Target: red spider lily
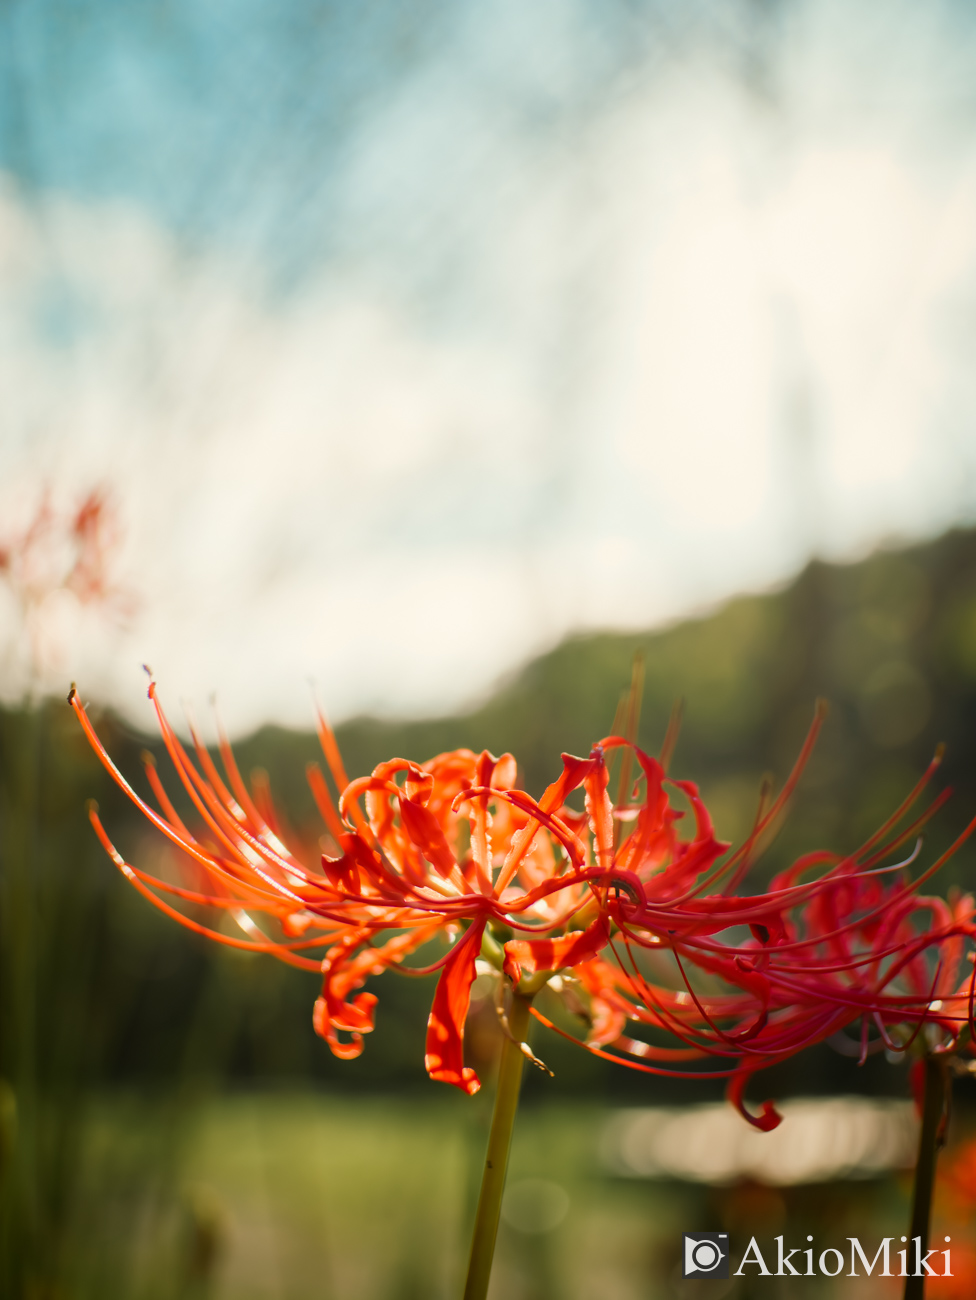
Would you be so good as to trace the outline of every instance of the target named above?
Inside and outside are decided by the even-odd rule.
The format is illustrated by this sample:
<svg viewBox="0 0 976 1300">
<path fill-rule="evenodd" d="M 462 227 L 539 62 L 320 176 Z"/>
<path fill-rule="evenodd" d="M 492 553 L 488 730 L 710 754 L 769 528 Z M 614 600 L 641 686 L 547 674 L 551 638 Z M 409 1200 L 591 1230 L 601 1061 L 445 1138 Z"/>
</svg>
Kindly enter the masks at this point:
<svg viewBox="0 0 976 1300">
<path fill-rule="evenodd" d="M 338 1056 L 357 1056 L 372 1025 L 376 997 L 360 986 L 389 966 L 414 973 L 441 971 L 428 1026 L 426 1065 L 430 1076 L 474 1093 L 480 1081 L 463 1063 L 463 1029 L 478 958 L 482 953 L 527 995 L 547 983 L 589 1019 L 588 1049 L 647 1072 L 694 1076 L 699 1070 L 674 1068 L 711 1055 L 726 1058 L 717 1074 L 731 1077 L 730 1095 L 750 1121 L 768 1129 L 779 1121 L 769 1103 L 758 1120 L 746 1113 L 741 1096 L 750 1075 L 859 1020 L 878 1027 L 883 1045 L 903 1048 L 927 1020 L 956 1036 L 971 1017 L 971 1001 L 956 986 L 964 942 L 972 933 L 970 900 L 950 911 L 938 900 L 917 898 L 918 882 L 885 886 L 881 863 L 918 828 L 894 831 L 925 783 L 856 856 L 809 855 L 760 895 L 734 893 L 795 785 L 817 735 L 819 716 L 780 797 L 762 813 L 745 845 L 728 855 L 692 782 L 670 781 L 660 763 L 618 737 L 609 737 L 583 759 L 563 755 L 563 773 L 537 801 L 515 786 L 515 760 L 457 749 L 420 765 L 397 758 L 349 782 L 329 726 L 322 720 L 319 737 L 340 798 L 336 807 L 319 768 L 309 768 L 310 785 L 336 849 L 311 868 L 285 845 L 270 807 L 248 793 L 226 741 L 221 741 L 224 777 L 194 733 L 194 756 L 178 740 L 149 687 L 169 756 L 205 827 L 197 837 L 181 821 L 152 765 L 147 770 L 160 812 L 141 801 L 106 755 L 74 692 L 69 698 L 101 759 L 120 786 L 202 874 L 196 888 L 174 886 L 122 861 L 93 810 L 95 832 L 128 878 L 159 907 L 201 933 L 323 973 L 323 990 L 315 1008 L 314 1025 Z M 606 754 L 634 755 L 641 775 L 630 796 L 611 801 Z M 233 936 L 170 905 L 160 894 L 228 914 L 248 938 Z M 446 954 L 423 970 L 407 967 L 406 958 L 441 932 L 457 939 Z M 690 838 L 681 838 L 675 794 L 689 802 L 694 824 Z M 667 1046 L 623 1034 L 629 1020 L 669 1039 Z M 585 811 L 573 810 L 566 800 L 582 787 Z M 933 944 L 941 954 L 934 979 L 927 976 Z M 917 926 L 923 913 L 934 920 L 927 934 Z"/>
<path fill-rule="evenodd" d="M 339 794 L 337 808 L 320 769 L 309 770 L 311 787 L 337 851 L 312 868 L 285 844 L 267 804 L 242 782 L 229 744 L 221 740 L 223 776 L 194 732 L 192 753 L 180 742 L 150 688 L 164 742 L 203 831 L 193 833 L 179 816 L 151 761 L 146 770 L 159 810 L 142 801 L 108 757 L 74 691 L 69 698 L 90 741 L 114 779 L 150 820 L 183 854 L 191 875 L 177 886 L 122 860 L 93 808 L 90 819 L 106 849 L 133 884 L 162 910 L 221 943 L 274 955 L 304 969 L 322 969 L 324 990 L 315 1007 L 315 1028 L 344 1058 L 362 1051 L 362 1035 L 372 1029 L 375 995 L 361 990 L 364 979 L 394 965 L 413 974 L 441 970 L 429 1021 L 426 1064 L 431 1076 L 473 1093 L 480 1085 L 474 1072 L 462 1064 L 463 1027 L 486 927 L 550 944 L 552 968 L 577 967 L 585 980 L 593 969 L 619 905 L 612 900 L 613 890 L 643 898 L 641 876 L 667 862 L 670 894 L 713 862 L 723 849 L 693 788 L 685 787 L 697 810 L 696 833 L 690 842 L 678 839 L 674 829 L 676 815 L 662 794 L 659 779 L 635 821 L 640 853 L 629 840 L 621 853 L 624 866 L 612 863 L 612 810 L 606 799 L 607 771 L 602 749 L 586 760 L 565 757 L 563 774 L 537 802 L 515 787 L 515 759 L 455 750 L 420 765 L 399 759 L 380 765 L 367 777 L 349 782 L 332 734 L 323 719 L 320 740 Z M 405 964 L 407 957 L 439 933 L 462 936 L 440 960 L 416 973 Z M 587 817 L 565 808 L 566 797 L 582 783 L 595 829 L 587 831 Z M 503 955 L 496 942 L 489 942 L 513 973 L 518 953 L 530 963 L 530 951 L 514 945 Z M 224 912 L 243 934 L 228 933 L 211 919 L 214 912 Z M 588 920 L 582 938 L 562 933 L 574 917 Z"/>
<path fill-rule="evenodd" d="M 159 810 L 141 799 L 110 760 L 73 689 L 69 698 L 89 739 L 111 776 L 155 826 L 180 850 L 194 875 L 182 886 L 162 880 L 125 861 L 110 840 L 94 808 L 89 815 L 103 845 L 130 881 L 155 905 L 190 928 L 229 946 L 270 953 L 295 966 L 323 972 L 323 992 L 314 1009 L 314 1025 L 336 1054 L 349 1059 L 362 1051 L 362 1035 L 373 1028 L 374 994 L 356 991 L 369 976 L 396 965 L 443 930 L 453 932 L 470 925 L 462 939 L 428 970 L 442 969 L 429 1027 L 427 1063 L 431 1075 L 475 1092 L 479 1084 L 461 1060 L 461 1038 L 480 937 L 489 915 L 504 915 L 490 888 L 488 794 L 470 803 L 469 814 L 471 853 L 459 861 L 457 845 L 462 820 L 454 806 L 457 796 L 476 782 L 487 790 L 514 778 L 514 761 L 457 750 L 422 766 L 401 761 L 381 765 L 369 779 L 348 782 L 331 731 L 322 719 L 320 736 L 348 821 L 341 820 L 320 770 L 310 768 L 310 784 L 338 852 L 311 868 L 282 841 L 268 807 L 262 811 L 242 780 L 229 745 L 222 739 L 223 776 L 194 732 L 193 753 L 180 742 L 159 705 L 154 683 L 150 689 L 167 751 L 204 827 L 195 834 L 179 816 L 151 760 L 145 767 Z M 211 920 L 215 911 L 227 914 L 244 936 L 227 933 Z M 204 920 L 179 910 L 166 897 L 204 911 Z M 513 820 L 503 810 L 498 821 L 510 839 Z M 368 819 L 355 801 L 365 794 Z M 266 928 L 259 927 L 252 914 L 263 916 Z"/>
<path fill-rule="evenodd" d="M 966 945 L 974 936 L 972 897 L 958 898 L 952 903 L 917 895 L 920 888 L 974 829 L 972 822 L 949 851 L 913 883 L 904 878 L 886 886 L 886 876 L 900 868 L 879 865 L 918 830 L 943 800 L 906 828 L 895 831 L 938 765 L 938 756 L 921 782 L 888 822 L 857 854 L 846 858 L 824 853 L 808 854 L 760 895 L 738 896 L 729 891 L 775 809 L 761 819 L 749 842 L 714 873 L 675 898 L 671 866 L 645 885 L 643 900 L 609 901 L 606 909 L 618 933 L 595 938 L 577 974 L 600 1013 L 589 1040 L 635 1057 L 677 1055 L 672 1049 L 656 1049 L 622 1035 L 627 1019 L 681 1038 L 691 1054 L 739 1055 L 728 1093 L 748 1120 L 761 1128 L 773 1128 L 780 1119 L 769 1102 L 758 1119 L 745 1110 L 742 1093 L 751 1074 L 823 1039 L 835 1039 L 849 1023 L 860 1021 L 860 1043 L 851 1047 L 862 1060 L 873 1050 L 907 1051 L 927 1023 L 937 1052 L 950 1052 L 972 1041 L 974 972 L 963 961 Z M 671 954 L 684 988 L 666 995 L 645 976 L 637 957 L 641 950 Z M 511 957 L 532 970 L 554 959 L 541 944 L 507 944 Z M 703 998 L 689 977 L 689 970 L 718 977 L 736 993 Z M 617 962 L 598 959 L 595 950 L 607 942 Z M 676 858 L 678 888 L 693 879 Z M 728 878 L 721 893 L 703 893 L 723 874 Z M 808 884 L 802 878 L 813 866 L 826 871 Z M 749 924 L 751 936 L 735 941 L 734 929 Z M 627 854 L 631 836 L 615 860 Z M 684 787 L 694 803 L 694 787 Z"/>
<path fill-rule="evenodd" d="M 105 489 L 96 486 L 72 510 L 60 512 L 53 507 L 49 491 L 44 493 L 30 522 L 23 529 L 0 540 L 0 580 L 6 583 L 18 605 L 29 643 L 31 665 L 35 672 L 40 669 L 54 639 L 48 616 L 52 597 L 68 592 L 81 606 L 96 605 L 123 618 L 132 610 L 132 597 L 111 579 L 111 558 L 119 543 L 118 519 Z"/>
<path fill-rule="evenodd" d="M 9 584 L 25 610 L 37 606 L 56 590 L 71 591 L 82 604 L 108 600 L 117 594 L 110 585 L 108 573 L 110 553 L 117 544 L 117 523 L 104 488 L 94 488 L 82 499 L 74 510 L 63 515 L 57 513 L 52 505 L 49 492 L 44 494 L 30 523 L 19 533 L 0 542 L 0 573 Z"/>
</svg>

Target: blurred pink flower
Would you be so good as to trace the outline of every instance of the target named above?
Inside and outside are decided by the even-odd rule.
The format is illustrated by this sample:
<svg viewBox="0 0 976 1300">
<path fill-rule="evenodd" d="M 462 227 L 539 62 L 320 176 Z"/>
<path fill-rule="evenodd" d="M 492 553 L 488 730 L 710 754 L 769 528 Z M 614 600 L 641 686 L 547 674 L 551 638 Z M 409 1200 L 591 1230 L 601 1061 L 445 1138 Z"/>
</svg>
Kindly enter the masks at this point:
<svg viewBox="0 0 976 1300">
<path fill-rule="evenodd" d="M 32 517 L 25 526 L 0 539 L 0 576 L 16 602 L 28 640 L 32 675 L 36 677 L 57 649 L 49 618 L 53 598 L 65 593 L 81 606 L 98 606 L 115 617 L 124 617 L 132 610 L 132 596 L 113 580 L 112 565 L 122 539 L 118 516 L 103 485 L 91 489 L 72 509 L 59 510 L 54 507 L 50 490 L 45 490 Z"/>
</svg>

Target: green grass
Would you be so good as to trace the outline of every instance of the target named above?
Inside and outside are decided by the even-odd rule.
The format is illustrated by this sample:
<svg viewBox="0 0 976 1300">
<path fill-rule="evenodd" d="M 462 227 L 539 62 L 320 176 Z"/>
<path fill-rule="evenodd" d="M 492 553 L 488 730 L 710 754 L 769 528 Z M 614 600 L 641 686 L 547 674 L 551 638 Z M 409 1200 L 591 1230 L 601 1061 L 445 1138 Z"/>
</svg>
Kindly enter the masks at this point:
<svg viewBox="0 0 976 1300">
<path fill-rule="evenodd" d="M 183 1113 L 174 1105 L 130 1097 L 100 1099 L 88 1117 L 74 1224 L 66 1249 L 65 1295 L 146 1300 L 205 1295 L 228 1300 L 430 1300 L 459 1295 L 488 1124 L 489 1095 L 471 1100 L 439 1090 L 427 1101 L 301 1093 L 235 1095 Z M 492 1293 L 497 1299 L 651 1295 L 661 1239 L 677 1235 L 701 1195 L 608 1179 L 598 1165 L 599 1134 L 606 1113 L 595 1105 L 524 1108 L 516 1131 L 508 1186 L 530 1177 L 555 1184 L 568 1195 L 568 1210 L 561 1222 L 544 1232 L 524 1233 L 503 1222 Z"/>
<path fill-rule="evenodd" d="M 100 1099 L 88 1115 L 74 1219 L 58 1296 L 136 1300 L 449 1300 L 460 1293 L 488 1121 L 490 1089 L 473 1101 L 439 1088 L 427 1100 L 301 1092 L 236 1094 L 193 1107 L 132 1096 Z M 541 1179 L 563 1190 L 566 1214 L 547 1230 L 528 1233 L 502 1222 L 491 1292 L 493 1300 L 660 1300 L 685 1294 L 676 1276 L 682 1231 L 728 1226 L 741 1249 L 753 1232 L 770 1241 L 776 1232 L 817 1232 L 817 1238 L 899 1231 L 907 1209 L 897 1180 L 783 1192 L 760 1188 L 711 1189 L 612 1179 L 599 1166 L 599 1141 L 607 1111 L 593 1103 L 523 1106 L 514 1141 L 508 1189 L 527 1179 Z M 810 1280 L 809 1297 L 831 1294 L 826 1283 Z M 747 1296 L 740 1281 L 729 1295 Z"/>
</svg>

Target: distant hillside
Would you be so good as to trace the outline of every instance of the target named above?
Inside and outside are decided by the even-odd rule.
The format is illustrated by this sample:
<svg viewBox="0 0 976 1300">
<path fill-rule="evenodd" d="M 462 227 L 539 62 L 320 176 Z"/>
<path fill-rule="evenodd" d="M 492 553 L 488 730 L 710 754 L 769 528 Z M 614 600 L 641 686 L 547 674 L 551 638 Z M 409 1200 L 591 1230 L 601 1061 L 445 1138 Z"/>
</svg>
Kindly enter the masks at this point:
<svg viewBox="0 0 976 1300">
<path fill-rule="evenodd" d="M 747 832 L 763 772 L 783 780 L 805 736 L 817 697 L 827 697 L 832 710 L 775 856 L 815 843 L 841 849 L 870 831 L 916 779 L 940 739 L 949 745 L 943 776 L 960 790 L 935 837 L 938 841 L 976 811 L 976 531 L 957 530 L 928 545 L 880 553 L 850 566 L 813 563 L 781 592 L 733 599 L 716 613 L 656 632 L 577 635 L 526 666 L 481 706 L 468 714 L 408 722 L 360 718 L 338 729 L 349 770 L 361 773 L 393 754 L 421 759 L 454 746 L 515 752 L 527 787 L 537 793 L 558 772 L 560 751 L 581 753 L 609 730 L 636 651 L 644 654 L 646 673 L 640 742 L 652 751 L 659 748 L 674 700 L 684 700 L 684 721 L 672 771 L 700 782 L 722 833 L 732 840 Z M 240 747 L 242 758 L 268 767 L 300 816 L 310 807 L 301 794 L 304 763 L 316 748 L 313 738 L 268 728 Z"/>
</svg>

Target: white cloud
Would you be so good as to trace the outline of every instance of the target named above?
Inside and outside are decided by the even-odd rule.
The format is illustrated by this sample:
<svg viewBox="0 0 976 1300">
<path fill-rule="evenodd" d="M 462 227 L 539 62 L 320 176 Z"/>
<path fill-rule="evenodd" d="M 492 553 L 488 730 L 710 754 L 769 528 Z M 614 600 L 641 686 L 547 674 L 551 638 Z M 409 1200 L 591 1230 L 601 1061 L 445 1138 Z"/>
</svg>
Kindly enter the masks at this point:
<svg viewBox="0 0 976 1300">
<path fill-rule="evenodd" d="M 913 50 L 895 83 L 869 40 L 875 11 L 810 4 L 783 37 L 775 97 L 759 95 L 703 51 L 640 78 L 564 136 L 518 134 L 445 64 L 364 123 L 335 210 L 353 256 L 321 265 L 298 292 L 275 298 L 254 267 L 201 247 L 193 252 L 137 208 L 50 195 L 31 204 L 10 184 L 0 194 L 1 506 L 51 483 L 112 482 L 128 534 L 122 564 L 142 603 L 125 633 L 80 624 L 64 634 L 63 675 L 131 713 L 141 659 L 150 659 L 170 697 L 219 695 L 232 731 L 271 717 L 303 724 L 311 675 L 336 716 L 360 709 L 429 710 L 456 706 L 525 654 L 581 624 L 648 624 L 788 574 L 811 546 L 838 557 L 888 534 L 921 535 L 972 512 L 976 402 L 964 340 L 976 301 L 976 152 L 947 129 L 937 75 L 949 35 L 934 18 L 888 28 L 892 48 Z M 409 288 L 412 258 L 423 267 L 424 296 Z M 9 666 L 2 688 L 9 698 L 23 683 Z"/>
</svg>

